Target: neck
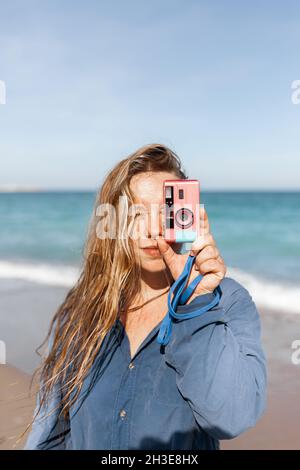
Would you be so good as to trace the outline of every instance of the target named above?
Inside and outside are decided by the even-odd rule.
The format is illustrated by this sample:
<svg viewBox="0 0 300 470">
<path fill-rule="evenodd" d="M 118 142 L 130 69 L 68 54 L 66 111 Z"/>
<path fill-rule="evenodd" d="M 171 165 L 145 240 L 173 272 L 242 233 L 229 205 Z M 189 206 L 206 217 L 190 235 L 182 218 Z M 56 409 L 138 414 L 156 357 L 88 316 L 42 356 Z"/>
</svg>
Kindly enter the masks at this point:
<svg viewBox="0 0 300 470">
<path fill-rule="evenodd" d="M 141 268 L 141 289 L 143 293 L 148 293 L 152 295 L 158 294 L 163 291 L 172 284 L 173 280 L 172 276 L 168 268 L 158 272 L 151 272 Z"/>
<path fill-rule="evenodd" d="M 141 291 L 133 301 L 128 311 L 134 311 L 141 308 L 156 299 L 163 299 L 168 293 L 171 285 L 173 281 L 173 278 L 168 268 L 162 271 L 154 273 L 148 271 L 141 268 Z"/>
</svg>

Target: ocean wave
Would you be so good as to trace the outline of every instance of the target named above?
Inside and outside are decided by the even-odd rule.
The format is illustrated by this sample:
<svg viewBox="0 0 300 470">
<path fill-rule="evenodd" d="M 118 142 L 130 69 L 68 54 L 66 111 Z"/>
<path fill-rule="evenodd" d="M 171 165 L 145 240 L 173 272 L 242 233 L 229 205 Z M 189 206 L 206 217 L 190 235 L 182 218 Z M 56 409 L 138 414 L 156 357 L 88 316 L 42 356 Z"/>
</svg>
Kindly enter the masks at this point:
<svg viewBox="0 0 300 470">
<path fill-rule="evenodd" d="M 274 282 L 248 273 L 237 268 L 229 267 L 227 270 L 226 276 L 234 279 L 247 289 L 258 307 L 264 307 L 275 311 L 300 314 L 300 288 L 295 285 L 279 282 Z M 0 263 L 0 278 L 7 279 L 16 279 L 54 286 L 73 287 L 79 276 L 79 268 L 72 266 L 44 264 L 20 263 L 1 260 Z"/>
<path fill-rule="evenodd" d="M 71 266 L 59 265 L 41 264 L 17 263 L 6 261 L 0 261 L 0 278 L 11 279 L 18 279 L 54 286 L 72 287 L 77 280 L 79 275 L 79 269 Z"/>
<path fill-rule="evenodd" d="M 258 307 L 264 307 L 275 311 L 300 314 L 300 287 L 294 284 L 289 284 L 286 282 L 276 282 L 264 279 L 264 278 L 245 272 L 237 268 L 229 268 L 227 270 L 226 276 L 234 279 L 247 289 Z"/>
</svg>

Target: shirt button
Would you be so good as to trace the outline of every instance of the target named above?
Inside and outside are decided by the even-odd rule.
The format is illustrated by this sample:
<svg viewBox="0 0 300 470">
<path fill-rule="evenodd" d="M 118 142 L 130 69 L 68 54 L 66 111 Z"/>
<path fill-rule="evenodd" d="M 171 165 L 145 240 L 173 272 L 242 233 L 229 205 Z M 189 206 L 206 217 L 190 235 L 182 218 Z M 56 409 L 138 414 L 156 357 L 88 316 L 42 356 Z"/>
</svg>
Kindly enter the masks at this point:
<svg viewBox="0 0 300 470">
<path fill-rule="evenodd" d="M 120 411 L 120 416 L 121 418 L 125 418 L 126 414 L 126 412 L 124 409 Z"/>
<path fill-rule="evenodd" d="M 133 363 L 131 362 L 128 367 L 130 368 L 128 369 L 133 369 L 135 367 Z"/>
</svg>

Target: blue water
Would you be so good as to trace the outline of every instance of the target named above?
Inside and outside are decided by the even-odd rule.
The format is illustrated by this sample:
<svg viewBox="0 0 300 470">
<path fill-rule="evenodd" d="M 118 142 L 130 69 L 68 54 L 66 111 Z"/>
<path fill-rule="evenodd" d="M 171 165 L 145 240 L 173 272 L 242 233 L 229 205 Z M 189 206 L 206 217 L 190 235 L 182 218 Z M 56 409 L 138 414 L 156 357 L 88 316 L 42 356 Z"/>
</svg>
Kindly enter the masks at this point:
<svg viewBox="0 0 300 470">
<path fill-rule="evenodd" d="M 211 231 L 215 238 L 226 262 L 230 266 L 234 266 L 251 273 L 273 280 L 286 280 L 296 283 L 300 282 L 300 192 L 228 192 L 224 193 L 204 193 L 202 200 L 208 212 L 211 225 Z"/>
<path fill-rule="evenodd" d="M 0 237 L 0 259 L 19 261 L 43 261 L 51 263 L 76 264 L 80 258 L 90 216 L 92 211 L 95 194 L 91 192 L 43 192 L 39 193 L 6 193 L 0 194 L 0 218 L 1 222 Z"/>
<path fill-rule="evenodd" d="M 212 233 L 228 266 L 236 267 L 250 273 L 259 275 L 271 280 L 279 279 L 295 282 L 300 282 L 300 192 L 202 192 L 201 203 L 205 204 L 209 219 Z M 77 265 L 80 259 L 90 217 L 93 209 L 95 192 L 44 192 L 40 193 L 0 193 L 0 260 L 55 263 L 70 265 Z"/>
<path fill-rule="evenodd" d="M 233 277 L 249 290 L 257 304 L 274 310 L 300 313 L 300 192 L 202 192 L 201 201 L 205 206 L 209 219 L 211 231 L 228 268 L 227 276 Z M 4 279 L 17 279 L 51 285 L 72 286 L 78 277 L 84 244 L 87 234 L 88 224 L 92 215 L 96 193 L 92 192 L 42 192 L 40 193 L 0 193 L 0 277 L 4 286 Z"/>
</svg>

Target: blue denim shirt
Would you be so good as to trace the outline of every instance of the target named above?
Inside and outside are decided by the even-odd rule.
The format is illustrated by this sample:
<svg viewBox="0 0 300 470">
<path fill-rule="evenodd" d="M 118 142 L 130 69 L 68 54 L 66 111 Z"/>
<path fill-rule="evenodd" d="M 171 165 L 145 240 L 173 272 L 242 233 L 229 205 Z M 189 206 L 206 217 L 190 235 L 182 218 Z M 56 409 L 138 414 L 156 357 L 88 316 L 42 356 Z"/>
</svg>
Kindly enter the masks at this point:
<svg viewBox="0 0 300 470">
<path fill-rule="evenodd" d="M 131 359 L 128 337 L 121 322 L 117 320 L 102 344 L 96 360 L 85 382 L 79 398 L 71 408 L 68 423 L 59 417 L 59 407 L 48 417 L 42 418 L 59 404 L 59 391 L 54 390 L 52 396 L 35 421 L 24 449 L 75 449 L 186 450 L 219 449 L 219 440 L 233 438 L 255 424 L 264 411 L 266 399 L 266 362 L 260 339 L 260 319 L 255 305 L 248 291 L 233 279 L 226 277 L 220 283 L 222 294 L 219 304 L 200 316 L 173 322 L 172 333 L 169 343 L 164 346 L 155 341 L 162 321 L 151 331 Z M 187 305 L 178 305 L 176 312 L 193 312 L 212 300 L 214 294 L 206 294 L 197 297 Z"/>
</svg>

